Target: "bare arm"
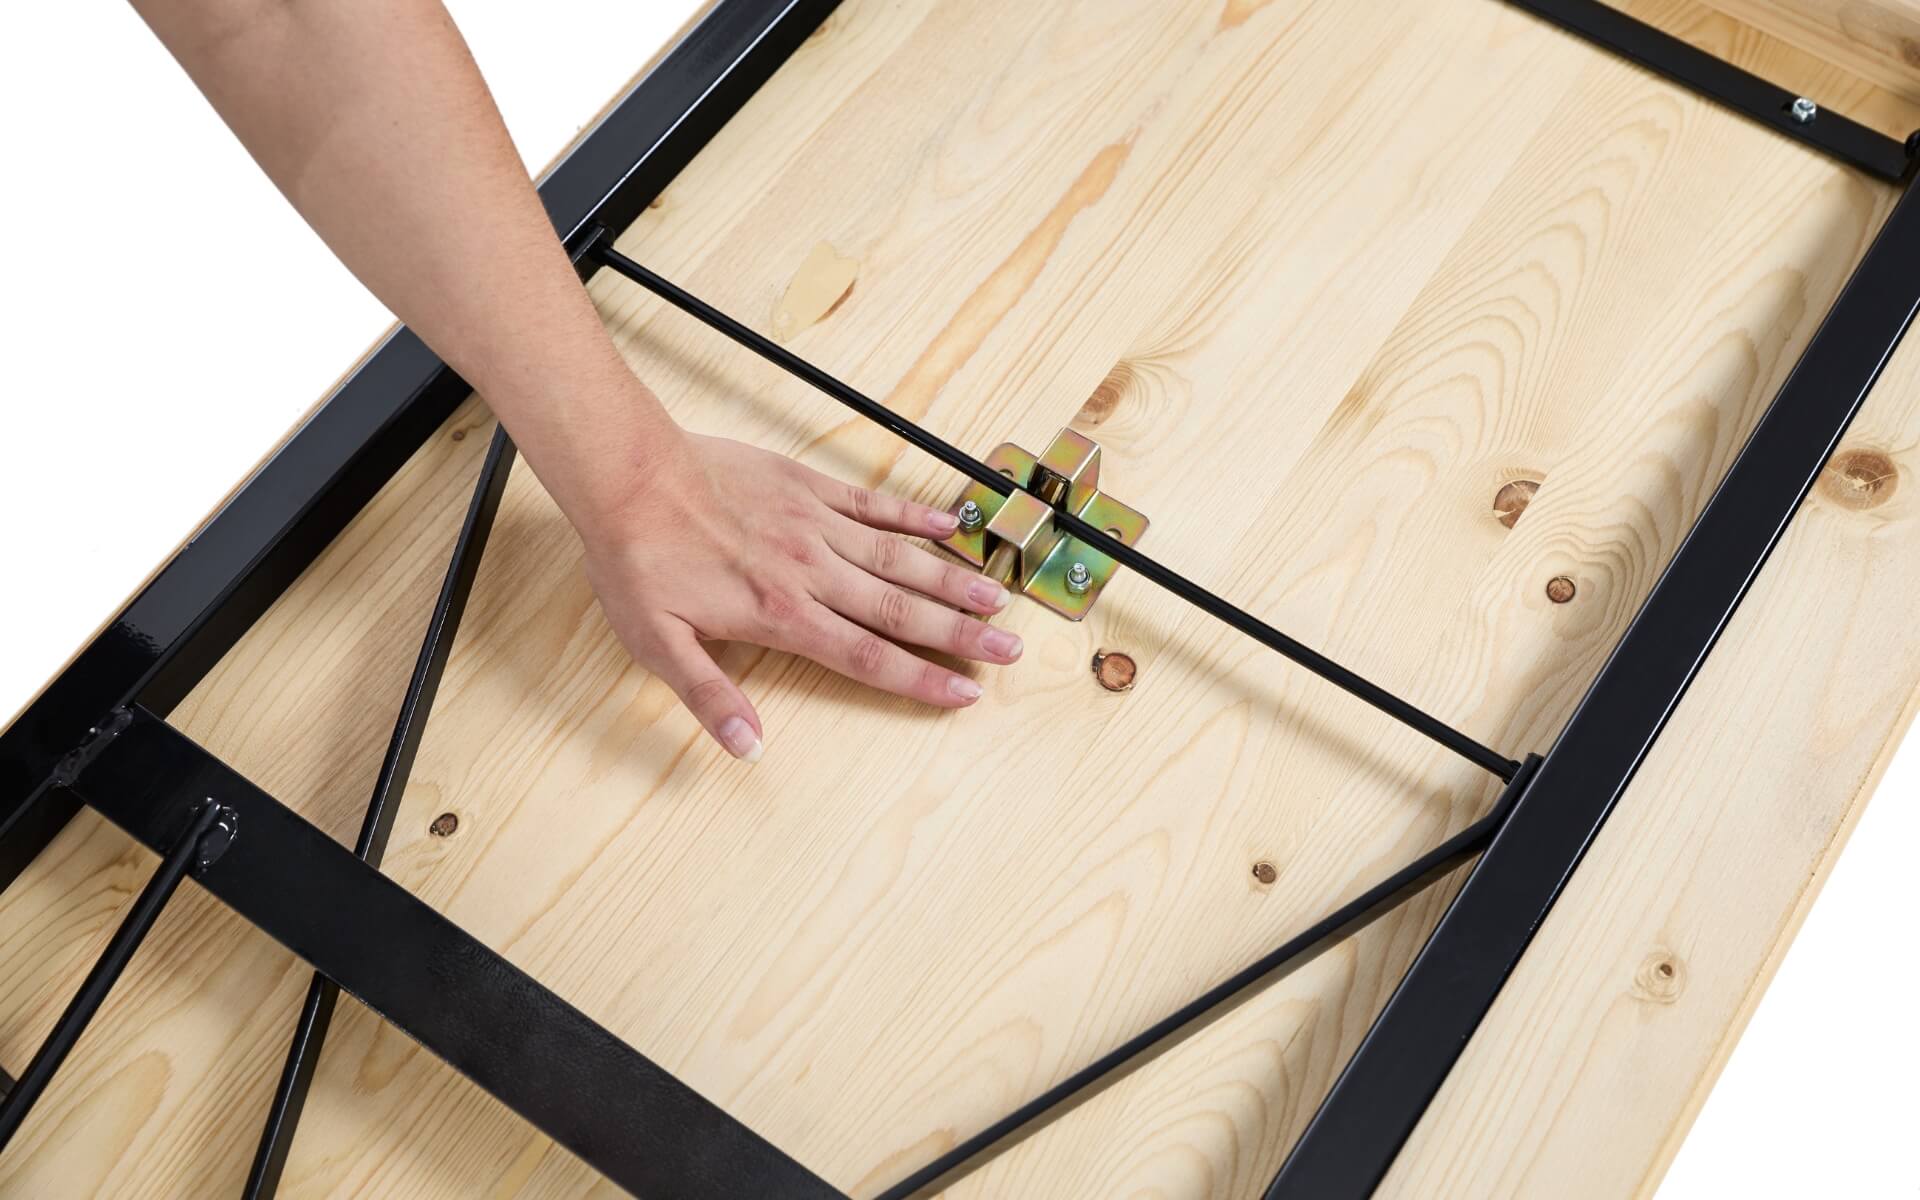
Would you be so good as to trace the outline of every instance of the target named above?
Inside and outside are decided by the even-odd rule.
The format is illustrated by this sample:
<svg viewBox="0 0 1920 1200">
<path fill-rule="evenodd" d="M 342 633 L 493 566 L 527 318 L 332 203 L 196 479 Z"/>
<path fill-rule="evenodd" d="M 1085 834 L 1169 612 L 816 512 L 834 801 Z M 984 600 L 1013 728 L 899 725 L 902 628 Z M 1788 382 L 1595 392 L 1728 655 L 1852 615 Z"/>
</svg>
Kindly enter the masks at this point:
<svg viewBox="0 0 1920 1200">
<path fill-rule="evenodd" d="M 285 195 L 358 278 L 485 397 L 586 544 L 588 575 L 616 632 L 634 656 L 672 686 L 703 724 L 736 757 L 758 758 L 763 732 L 753 708 L 700 642 L 742 639 L 805 655 L 870 684 L 939 706 L 964 706 L 981 694 L 972 679 L 903 651 L 889 637 L 987 663 L 1017 659 L 1019 640 L 955 611 L 994 612 L 1007 601 L 999 585 L 945 563 L 883 531 L 939 536 L 953 529 L 948 514 L 847 486 L 773 454 L 682 430 L 619 356 L 565 257 L 464 42 L 439 0 L 136 0 L 134 5 Z"/>
</svg>

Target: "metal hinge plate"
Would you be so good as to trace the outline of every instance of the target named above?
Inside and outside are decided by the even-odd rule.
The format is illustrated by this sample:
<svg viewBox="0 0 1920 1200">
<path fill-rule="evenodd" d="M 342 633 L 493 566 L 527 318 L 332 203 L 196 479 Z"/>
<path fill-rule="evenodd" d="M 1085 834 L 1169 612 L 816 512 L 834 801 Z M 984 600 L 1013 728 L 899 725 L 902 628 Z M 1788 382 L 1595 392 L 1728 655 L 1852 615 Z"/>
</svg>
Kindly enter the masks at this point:
<svg viewBox="0 0 1920 1200">
<path fill-rule="evenodd" d="M 986 463 L 1024 489 L 1004 498 L 983 484 L 971 484 L 950 509 L 963 521 L 960 529 L 940 544 L 995 578 L 1072 621 L 1082 620 L 1119 566 L 1113 559 L 1057 529 L 1052 516 L 1056 508 L 1072 513 L 1129 546 L 1136 545 L 1150 523 L 1145 515 L 1099 491 L 1100 446 L 1084 436 L 1067 428 L 1038 456 L 1016 445 L 1004 443 L 987 456 Z"/>
</svg>

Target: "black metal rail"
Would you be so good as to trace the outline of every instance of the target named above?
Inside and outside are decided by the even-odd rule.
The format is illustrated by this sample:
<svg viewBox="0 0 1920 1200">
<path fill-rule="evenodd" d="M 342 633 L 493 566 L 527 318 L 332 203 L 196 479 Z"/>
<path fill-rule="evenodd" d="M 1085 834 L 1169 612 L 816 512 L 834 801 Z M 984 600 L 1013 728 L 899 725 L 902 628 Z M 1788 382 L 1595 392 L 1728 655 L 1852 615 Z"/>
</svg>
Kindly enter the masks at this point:
<svg viewBox="0 0 1920 1200">
<path fill-rule="evenodd" d="M 1332 1200 L 1369 1195 L 1389 1167 L 1583 857 L 1828 460 L 1920 308 L 1920 202 L 1911 189 L 1902 197 L 1546 758 L 1535 781 L 1473 871 L 1273 1181 L 1268 1200 Z"/>
<path fill-rule="evenodd" d="M 642 1196 L 836 1198 L 841 1194 L 694 1091 L 151 713 L 136 708 L 70 785 L 83 800 L 145 845 L 166 851 L 199 797 L 213 797 L 236 816 L 239 834 L 224 855 L 195 877 L 209 892 L 617 1184 Z"/>
</svg>

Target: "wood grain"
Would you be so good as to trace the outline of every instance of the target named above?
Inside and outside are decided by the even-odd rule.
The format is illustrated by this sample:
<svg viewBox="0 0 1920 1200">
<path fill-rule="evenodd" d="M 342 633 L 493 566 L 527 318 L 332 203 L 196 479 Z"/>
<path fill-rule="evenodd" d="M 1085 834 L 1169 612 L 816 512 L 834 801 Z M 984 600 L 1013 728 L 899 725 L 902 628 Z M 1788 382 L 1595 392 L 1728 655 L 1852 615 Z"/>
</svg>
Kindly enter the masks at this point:
<svg viewBox="0 0 1920 1200">
<path fill-rule="evenodd" d="M 1920 4 L 1912 0 L 1704 0 L 1713 7 L 1749 25 L 1777 37 L 1908 100 L 1920 101 Z"/>
<path fill-rule="evenodd" d="M 1511 753 L 1548 744 L 1828 305 L 1889 204 L 1890 192 L 1490 0 L 940 5 L 850 0 L 621 239 L 621 248 L 977 453 L 1075 424 L 1105 446 L 1104 481 L 1155 520 L 1147 550 Z M 866 1196 L 1116 1043 L 1476 816 L 1492 791 L 1486 778 L 1136 579 L 1121 578 L 1081 626 L 1022 603 L 1004 619 L 1029 648 L 967 713 L 918 712 L 782 655 L 735 647 L 723 659 L 766 718 L 768 757 L 751 770 L 726 761 L 608 635 L 579 571 L 577 543 L 529 472 L 514 473 L 387 858 L 389 873 L 838 1185 Z M 243 1171 L 306 973 L 196 892 L 171 913 L 0 1169 L 0 1191 L 40 1196 L 230 1194 Z M 194 694 L 176 722 L 344 841 L 351 840 L 489 424 L 470 404 Z M 957 1194 L 1243 1196 L 1272 1168 L 1445 902 L 1442 888 L 1253 1002 L 956 1189 Z M 571 1196 L 595 1187 L 591 1173 L 392 1029 L 343 1002 L 289 1166 L 286 1194 Z M 687 423 L 785 451 L 842 477 L 944 503 L 956 481 L 876 431 L 603 273 L 590 288 L 629 359 Z M 15 1062 L 38 1040 L 145 866 L 119 835 L 83 820 L 0 906 L 7 976 L 0 1054 Z M 1805 863 L 1735 856 L 1739 899 L 1698 913 L 1759 974 L 1804 892 Z M 1920 673 L 1912 655 L 1890 656 L 1869 693 L 1820 689 L 1859 754 L 1885 745 Z M 1775 772 L 1704 811 L 1848 811 L 1858 778 Z M 1416 1181 L 1509 1180 L 1531 1156 L 1576 1153 L 1565 1127 L 1528 1126 L 1526 1140 L 1485 1138 L 1486 1163 L 1407 1164 Z M 1612 1145 L 1643 1176 L 1701 1083 L 1676 1075 Z M 1733 756 L 1763 735 L 1708 708 L 1683 745 Z M 1717 1054 L 1739 1002 L 1684 1010 L 1682 1039 Z M 1471 1090 L 1434 1119 L 1478 1112 L 1514 1066 L 1463 1069 Z M 1088 668 L 1103 647 L 1140 664 L 1132 692 L 1104 692 Z M 1920 413 L 1878 425 L 1892 462 L 1920 435 Z M 1691 758 L 1635 786 L 1699 790 Z M 1618 881 L 1568 911 L 1606 915 L 1629 903 Z M 1516 521 L 1498 498 L 1516 479 L 1538 484 Z M 1766 746 L 1793 763 L 1813 752 L 1770 729 Z M 1760 666 L 1786 671 L 1778 632 Z"/>
<path fill-rule="evenodd" d="M 1890 78 L 1885 71 L 1863 71 L 1845 52 L 1835 54 L 1829 36 L 1809 35 L 1795 23 L 1764 19 L 1763 9 L 1812 8 L 1824 2 L 1778 4 L 1765 0 L 1622 0 L 1616 5 L 1633 15 L 1715 55 L 1735 63 L 1780 86 L 1816 100 L 1824 110 L 1840 113 L 1903 143 L 1920 125 L 1920 75 L 1908 70 Z M 1866 0 L 1863 8 L 1908 9 L 1908 0 Z"/>
</svg>

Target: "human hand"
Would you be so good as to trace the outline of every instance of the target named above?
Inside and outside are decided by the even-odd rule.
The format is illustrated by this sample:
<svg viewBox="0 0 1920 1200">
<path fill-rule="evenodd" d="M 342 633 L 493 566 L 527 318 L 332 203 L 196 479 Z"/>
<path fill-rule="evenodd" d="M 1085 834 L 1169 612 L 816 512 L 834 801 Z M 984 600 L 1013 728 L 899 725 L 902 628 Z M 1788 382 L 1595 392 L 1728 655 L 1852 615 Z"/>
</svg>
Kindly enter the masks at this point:
<svg viewBox="0 0 1920 1200">
<path fill-rule="evenodd" d="M 789 459 L 736 441 L 683 433 L 680 442 L 621 504 L 577 522 L 586 545 L 586 573 L 614 630 L 633 657 L 671 687 L 708 732 L 736 758 L 758 761 L 764 734 L 755 709 L 700 643 L 718 640 L 745 641 L 804 656 L 857 681 L 940 708 L 961 708 L 979 699 L 983 689 L 969 677 L 903 650 L 895 640 L 980 662 L 1007 664 L 1020 658 L 1020 638 L 967 614 L 991 614 L 1005 607 L 1010 594 L 998 583 L 916 547 L 896 534 L 944 538 L 957 527 L 952 514 L 842 483 Z"/>
</svg>

